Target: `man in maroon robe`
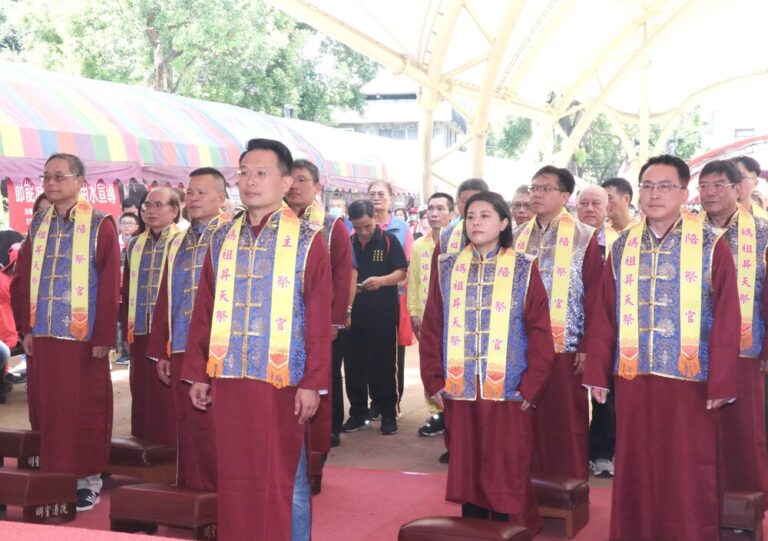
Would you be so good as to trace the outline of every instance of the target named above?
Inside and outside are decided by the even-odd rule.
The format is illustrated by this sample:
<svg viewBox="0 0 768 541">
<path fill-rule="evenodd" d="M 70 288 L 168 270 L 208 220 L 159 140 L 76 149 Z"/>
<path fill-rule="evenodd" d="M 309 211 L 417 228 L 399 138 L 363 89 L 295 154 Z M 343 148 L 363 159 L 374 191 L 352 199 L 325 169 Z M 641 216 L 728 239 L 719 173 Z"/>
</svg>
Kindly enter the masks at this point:
<svg viewBox="0 0 768 541">
<path fill-rule="evenodd" d="M 180 215 L 180 203 L 173 189 L 159 186 L 150 192 L 142 206 L 142 211 L 148 231 L 131 239 L 124 266 L 122 285 L 122 327 L 126 332 L 130 350 L 131 428 L 131 434 L 137 438 L 151 442 L 176 446 L 176 427 L 173 403 L 173 395 L 169 388 L 158 379 L 155 362 L 147 358 L 147 349 L 155 306 L 165 263 L 165 257 L 171 241 L 178 230 L 175 225 Z M 131 275 L 138 272 L 135 292 L 131 287 Z M 139 262 L 136 269 L 132 269 L 132 261 L 135 251 Z M 133 296 L 136 300 L 135 308 L 131 309 L 129 300 Z"/>
<path fill-rule="evenodd" d="M 112 218 L 92 208 L 90 228 L 82 224 L 75 227 L 78 212 L 84 212 L 80 205 L 91 206 L 86 202 L 78 202 L 85 179 L 84 166 L 78 157 L 68 154 L 53 154 L 46 163 L 42 180 L 46 197 L 53 204 L 52 215 L 42 211 L 34 217 L 28 235 L 21 248 L 12 285 L 12 294 L 16 299 L 19 331 L 24 335 L 23 346 L 28 356 L 33 354 L 40 367 L 38 411 L 41 445 L 41 468 L 42 472 L 71 473 L 77 477 L 77 511 L 90 510 L 98 501 L 102 484 L 100 475 L 107 467 L 112 426 L 112 389 L 110 377 L 108 351 L 115 344 L 119 294 L 119 247 L 116 227 Z M 84 335 L 77 331 L 72 315 L 73 248 L 77 235 L 90 235 L 86 270 L 88 287 L 87 329 Z M 45 253 L 40 269 L 33 269 L 33 250 Z M 39 280 L 37 299 L 31 299 L 31 280 Z M 47 239 L 44 234 L 43 223 L 50 217 Z M 31 317 L 31 303 L 37 304 L 33 323 Z"/>
<path fill-rule="evenodd" d="M 633 229 L 623 232 L 614 245 L 603 273 L 588 331 L 588 360 L 583 384 L 591 386 L 594 399 L 605 403 L 611 375 L 615 374 L 617 429 L 610 532 L 610 540 L 654 541 L 663 540 L 718 541 L 720 512 L 718 482 L 717 409 L 737 395 L 736 365 L 740 331 L 739 301 L 733 261 L 727 241 L 704 224 L 704 249 L 702 309 L 698 369 L 682 372 L 677 361 L 681 354 L 680 296 L 679 274 L 683 263 L 681 206 L 687 201 L 690 172 L 686 163 L 678 158 L 664 155 L 651 158 L 640 171 L 640 206 L 646 216 L 640 244 L 638 291 L 639 350 L 633 370 L 631 363 L 619 362 L 616 351 L 620 348 L 617 299 L 626 302 L 629 290 L 618 292 L 626 242 Z M 629 365 L 629 370 L 619 377 L 618 369 Z"/>
<path fill-rule="evenodd" d="M 237 220 L 220 228 L 211 242 L 210 257 L 206 257 L 191 322 L 182 379 L 193 382 L 190 394 L 194 406 L 203 410 L 212 404 L 216 431 L 218 482 L 218 535 L 221 540 L 259 539 L 281 541 L 310 538 L 310 502 L 306 454 L 307 421 L 316 413 L 320 401 L 319 390 L 326 388 L 330 379 L 331 334 L 331 273 L 323 235 L 301 222 L 299 229 L 299 245 L 296 264 L 302 287 L 294 289 L 294 297 L 291 347 L 287 355 L 291 377 L 289 384 L 279 388 L 264 375 L 275 356 L 266 350 L 271 320 L 263 316 L 271 310 L 272 293 L 270 285 L 263 287 L 264 272 L 272 272 L 275 257 L 282 257 L 276 247 L 275 231 L 284 214 L 293 212 L 280 205 L 291 184 L 292 157 L 286 146 L 274 140 L 256 139 L 251 141 L 242 156 L 238 173 L 240 196 L 247 209 L 244 221 Z M 234 303 L 228 349 L 220 369 L 214 363 L 212 371 L 205 368 L 216 358 L 211 353 L 211 331 L 218 278 L 214 267 L 220 264 L 224 236 L 239 226 L 234 297 L 242 304 Z M 217 320 L 230 314 L 217 314 Z"/>
<path fill-rule="evenodd" d="M 321 192 L 322 187 L 317 166 L 308 160 L 294 160 L 292 174 L 293 182 L 285 198 L 286 202 L 297 215 L 312 226 L 323 231 L 330 259 L 333 288 L 333 301 L 331 311 L 331 334 L 333 341 L 333 361 L 332 380 L 328 388 L 329 393 L 323 393 L 320 405 L 317 413 L 310 423 L 310 450 L 327 454 L 332 446 L 340 445 L 340 432 L 344 414 L 342 378 L 341 370 L 343 334 L 339 332 L 346 329 L 356 289 L 356 277 L 353 281 L 352 252 L 350 238 L 343 220 L 326 214 L 321 204 L 315 199 Z"/>
<path fill-rule="evenodd" d="M 198 411 L 189 401 L 189 384 L 180 379 L 192 310 L 202 267 L 213 233 L 222 222 L 218 212 L 226 199 L 226 182 L 221 173 L 213 168 L 201 168 L 191 172 L 186 194 L 186 206 L 191 223 L 189 228 L 172 241 L 155 306 L 151 332 L 146 352 L 151 359 L 157 359 L 157 373 L 161 381 L 172 388 L 177 426 L 177 485 L 199 490 L 216 491 L 215 437 L 212 412 Z M 168 282 L 169 268 L 172 273 L 170 295 Z"/>
<path fill-rule="evenodd" d="M 568 291 L 566 320 L 563 327 L 561 344 L 555 348 L 556 353 L 550 381 L 534 416 L 534 446 L 532 468 L 533 475 L 562 475 L 587 481 L 589 457 L 588 451 L 589 429 L 588 405 L 589 399 L 582 385 L 582 378 L 586 356 L 583 340 L 587 308 L 591 303 L 590 296 L 602 270 L 603 262 L 593 227 L 575 220 L 570 263 L 570 277 L 561 269 L 556 269 L 555 253 L 566 239 L 560 239 L 559 234 L 565 206 L 575 187 L 575 180 L 567 169 L 545 166 L 534 175 L 531 186 L 531 207 L 535 215 L 532 221 L 515 228 L 515 249 L 536 257 L 543 281 L 550 299 L 551 317 L 554 309 L 553 297 L 558 289 Z M 523 247 L 519 246 L 521 236 L 526 228 L 530 228 L 529 240 Z M 552 316 L 553 332 L 556 323 Z"/>
</svg>

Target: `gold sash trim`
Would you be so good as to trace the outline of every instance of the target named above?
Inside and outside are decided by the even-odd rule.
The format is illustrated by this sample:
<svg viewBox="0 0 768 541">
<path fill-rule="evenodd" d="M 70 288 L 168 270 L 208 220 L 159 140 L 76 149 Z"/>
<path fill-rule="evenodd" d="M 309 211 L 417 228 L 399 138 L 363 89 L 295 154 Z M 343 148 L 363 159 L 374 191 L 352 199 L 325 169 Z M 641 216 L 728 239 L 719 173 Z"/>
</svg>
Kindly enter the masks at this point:
<svg viewBox="0 0 768 541">
<path fill-rule="evenodd" d="M 462 238 L 464 234 L 464 227 L 465 223 L 464 220 L 459 220 L 455 225 L 451 232 L 449 238 L 448 245 L 443 253 L 447 254 L 458 253 L 461 249 Z"/>
</svg>

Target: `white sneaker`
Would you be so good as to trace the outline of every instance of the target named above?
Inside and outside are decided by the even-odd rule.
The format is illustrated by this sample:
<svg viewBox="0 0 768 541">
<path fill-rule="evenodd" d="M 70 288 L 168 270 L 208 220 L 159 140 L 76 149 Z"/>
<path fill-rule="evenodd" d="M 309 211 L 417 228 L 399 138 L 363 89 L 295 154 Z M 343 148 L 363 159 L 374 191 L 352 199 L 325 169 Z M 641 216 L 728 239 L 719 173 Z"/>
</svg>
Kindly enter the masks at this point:
<svg viewBox="0 0 768 541">
<path fill-rule="evenodd" d="M 614 466 L 612 461 L 607 459 L 598 459 L 595 461 L 589 461 L 589 467 L 593 475 L 600 477 L 613 477 L 614 473 Z"/>
</svg>

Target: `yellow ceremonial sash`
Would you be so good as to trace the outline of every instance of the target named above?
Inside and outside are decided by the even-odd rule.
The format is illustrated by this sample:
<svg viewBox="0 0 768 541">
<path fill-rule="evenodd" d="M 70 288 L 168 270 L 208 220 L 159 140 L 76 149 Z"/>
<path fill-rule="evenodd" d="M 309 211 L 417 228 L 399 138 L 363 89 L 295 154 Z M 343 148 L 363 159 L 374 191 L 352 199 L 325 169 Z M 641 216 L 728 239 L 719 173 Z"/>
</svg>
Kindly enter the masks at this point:
<svg viewBox="0 0 768 541">
<path fill-rule="evenodd" d="M 300 227 L 300 220 L 290 208 L 282 206 L 277 231 L 277 242 L 273 258 L 272 293 L 270 315 L 269 362 L 267 368 L 266 381 L 279 389 L 290 384 L 289 357 L 293 326 L 293 309 L 295 288 L 296 264 Z M 224 359 L 227 353 L 229 345 L 234 294 L 234 284 L 236 275 L 239 238 L 246 212 L 233 225 L 225 238 L 219 255 L 215 297 L 207 371 L 209 377 L 216 377 L 222 373 Z"/>
<path fill-rule="evenodd" d="M 757 217 L 759 218 L 768 219 L 768 212 L 757 204 L 753 202 L 752 205 L 752 214 Z"/>
<path fill-rule="evenodd" d="M 457 253 L 461 250 L 462 238 L 464 234 L 464 220 L 460 220 L 460 221 L 456 223 L 449 237 L 448 244 L 443 253 L 448 254 Z"/>
<path fill-rule="evenodd" d="M 312 204 L 306 208 L 302 217 L 315 229 L 320 229 L 324 227 L 325 212 L 321 204 L 315 200 L 314 200 Z"/>
<path fill-rule="evenodd" d="M 80 195 L 73 210 L 75 219 L 72 244 L 70 292 L 71 316 L 70 330 L 74 338 L 81 341 L 86 339 L 88 333 L 89 275 L 90 238 L 93 209 L 91 204 Z M 35 246 L 32 253 L 30 287 L 30 326 L 34 327 L 35 322 L 40 280 L 50 227 L 55 210 L 52 204 L 43 218 L 35 238 Z"/>
<path fill-rule="evenodd" d="M 494 400 L 503 399 L 507 361 L 507 355 L 509 331 L 509 316 L 516 256 L 515 251 L 507 248 L 502 248 L 497 257 L 496 268 L 491 299 L 491 308 L 486 368 L 486 376 L 482 384 L 482 398 Z M 447 373 L 445 391 L 453 396 L 460 396 L 463 392 L 465 356 L 464 346 L 467 281 L 473 250 L 472 245 L 467 245 L 457 258 L 451 271 L 447 347 Z"/>
<path fill-rule="evenodd" d="M 147 230 L 139 235 L 131 250 L 129 262 L 130 266 L 127 324 L 128 324 L 127 335 L 127 341 L 129 344 L 134 342 L 135 338 L 135 321 L 137 309 L 139 269 L 143 252 L 151 231 Z M 166 261 L 171 239 L 167 239 L 165 244 L 161 261 L 160 276 L 161 278 Z M 165 234 L 172 237 L 178 233 L 179 229 L 175 224 L 171 224 L 161 234 L 160 238 Z"/>
<path fill-rule="evenodd" d="M 741 326 L 740 350 L 745 351 L 752 347 L 752 326 L 754 311 L 754 299 L 757 259 L 756 226 L 754 217 L 740 205 L 737 212 L 738 220 L 737 253 L 738 251 L 737 264 L 738 288 L 740 303 Z"/>
<path fill-rule="evenodd" d="M 701 303 L 703 244 L 703 225 L 700 219 L 692 215 L 681 213 L 682 223 L 680 265 L 680 310 L 679 314 L 681 349 L 678 360 L 678 370 L 684 377 L 691 378 L 697 375 L 700 370 L 699 356 L 701 321 Z M 645 226 L 644 222 L 633 227 L 630 232 L 622 254 L 621 272 L 620 281 L 622 298 L 616 300 L 620 303 L 619 318 L 620 332 L 619 330 L 619 376 L 631 380 L 637 375 L 638 365 L 639 335 L 638 312 L 639 297 L 638 289 L 640 258 L 640 247 Z"/>
<path fill-rule="evenodd" d="M 605 257 L 607 258 L 613 243 L 618 239 L 619 233 L 611 226 L 605 223 L 603 226 L 605 245 Z"/>
<path fill-rule="evenodd" d="M 558 227 L 552 275 L 552 283 L 549 301 L 551 322 L 555 349 L 556 353 L 562 353 L 565 348 L 565 334 L 571 270 L 571 263 L 575 232 L 575 219 L 563 208 L 556 219 Z M 526 253 L 533 228 L 537 225 L 535 216 L 526 225 L 521 232 L 515 244 L 515 251 L 522 253 Z"/>
</svg>

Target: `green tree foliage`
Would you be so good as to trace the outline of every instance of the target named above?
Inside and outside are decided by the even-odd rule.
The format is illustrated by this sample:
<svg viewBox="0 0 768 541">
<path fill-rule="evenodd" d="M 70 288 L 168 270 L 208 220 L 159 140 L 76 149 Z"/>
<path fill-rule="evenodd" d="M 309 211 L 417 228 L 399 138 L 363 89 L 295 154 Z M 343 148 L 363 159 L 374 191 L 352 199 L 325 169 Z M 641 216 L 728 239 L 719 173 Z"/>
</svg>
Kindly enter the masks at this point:
<svg viewBox="0 0 768 541">
<path fill-rule="evenodd" d="M 517 159 L 522 154 L 531 138 L 533 133 L 531 120 L 523 117 L 509 116 L 506 121 L 499 134 L 495 132 L 491 132 L 486 140 L 486 154 L 499 157 Z"/>
<path fill-rule="evenodd" d="M 285 105 L 290 106 L 298 118 L 329 123 L 331 110 L 337 107 L 361 109 L 365 99 L 359 89 L 376 75 L 377 65 L 365 57 L 301 24 L 260 0 L 79 0 L 75 2 L 52 2 L 48 0 L 23 0 L 13 5 L 14 22 L 21 46 L 18 57 L 49 69 L 77 73 L 90 78 L 150 86 L 156 90 L 233 104 L 281 116 Z"/>
</svg>

